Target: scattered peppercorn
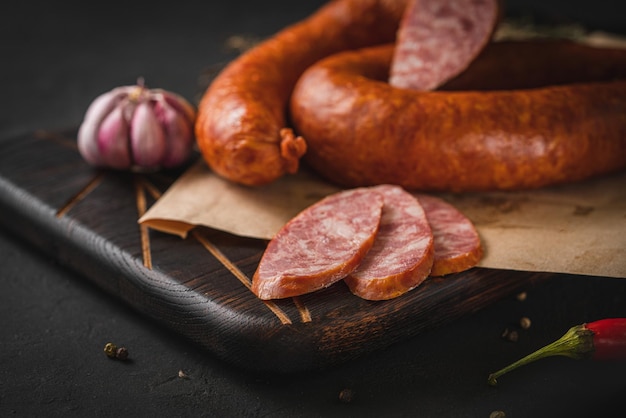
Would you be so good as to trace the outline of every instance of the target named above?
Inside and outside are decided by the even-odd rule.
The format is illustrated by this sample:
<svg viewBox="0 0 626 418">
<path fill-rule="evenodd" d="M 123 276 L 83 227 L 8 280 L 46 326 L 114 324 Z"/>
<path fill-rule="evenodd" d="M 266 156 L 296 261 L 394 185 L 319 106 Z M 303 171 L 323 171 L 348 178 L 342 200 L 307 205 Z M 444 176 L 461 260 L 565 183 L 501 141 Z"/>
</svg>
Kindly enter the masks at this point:
<svg viewBox="0 0 626 418">
<path fill-rule="evenodd" d="M 120 347 L 116 350 L 115 357 L 117 359 L 122 360 L 126 360 L 128 357 L 128 350 L 124 347 Z"/>
<path fill-rule="evenodd" d="M 105 344 L 104 351 L 106 355 L 110 358 L 121 360 L 126 360 L 128 357 L 128 350 L 124 347 L 118 347 L 114 344 L 109 342 Z"/>
<path fill-rule="evenodd" d="M 527 293 L 525 292 L 521 292 L 517 294 L 516 298 L 520 301 L 525 301 L 527 297 Z"/>
<path fill-rule="evenodd" d="M 508 341 L 513 342 L 517 342 L 519 337 L 518 332 L 514 330 L 509 330 L 508 328 L 504 328 L 506 329 L 502 332 L 502 338 L 506 339 Z"/>
<path fill-rule="evenodd" d="M 115 344 L 111 343 L 107 343 L 104 348 L 104 351 L 107 356 L 111 358 L 115 358 L 117 349 L 117 347 Z"/>
<path fill-rule="evenodd" d="M 523 317 L 521 318 L 519 323 L 521 328 L 524 329 L 529 329 L 531 325 L 531 320 L 527 317 Z"/>
<path fill-rule="evenodd" d="M 496 410 L 492 412 L 491 412 L 489 416 L 489 418 L 505 418 L 506 416 L 505 412 L 500 410 Z"/>
<path fill-rule="evenodd" d="M 351 389 L 348 388 L 341 390 L 339 394 L 339 400 L 344 403 L 349 403 L 353 400 L 354 396 L 354 391 Z"/>
</svg>

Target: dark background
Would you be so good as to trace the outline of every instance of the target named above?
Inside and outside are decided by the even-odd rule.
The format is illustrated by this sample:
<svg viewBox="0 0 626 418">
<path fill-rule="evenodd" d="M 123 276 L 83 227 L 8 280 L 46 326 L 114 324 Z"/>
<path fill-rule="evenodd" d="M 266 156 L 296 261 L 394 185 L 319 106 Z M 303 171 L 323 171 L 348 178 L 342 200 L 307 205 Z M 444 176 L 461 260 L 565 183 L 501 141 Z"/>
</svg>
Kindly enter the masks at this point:
<svg viewBox="0 0 626 418">
<path fill-rule="evenodd" d="M 383 351 L 330 370 L 283 376 L 251 374 L 222 363 L 205 351 L 130 309 L 4 229 L 0 229 L 0 416 L 359 416 L 488 417 L 493 410 L 505 410 L 507 417 L 598 416 L 609 410 L 626 410 L 626 365 L 597 363 L 560 358 L 547 359 L 503 377 L 498 388 L 486 386 L 486 375 L 560 336 L 572 325 L 608 316 L 626 316 L 626 280 L 561 275 L 529 290 L 523 303 L 512 296 L 474 314 Z M 176 91 L 195 103 L 209 74 L 237 54 L 224 46 L 227 38 L 234 34 L 263 38 L 314 11 L 323 1 L 255 1 L 233 0 L 222 2 L 112 3 L 64 2 L 63 6 L 44 1 L 14 3 L 13 10 L 0 12 L 0 141 L 10 141 L 18 135 L 40 129 L 54 130 L 77 127 L 89 103 L 99 94 L 143 76 L 149 86 Z M 580 22 L 589 28 L 626 34 L 625 1 L 507 1 L 507 13 L 512 16 L 534 15 L 541 22 Z M 102 349 L 108 340 L 127 346 L 133 360 L 125 363 L 108 359 Z M 518 343 L 507 342 L 499 336 L 504 328 L 514 328 L 521 315 L 533 319 L 531 329 L 521 331 Z M 353 389 L 353 401 L 339 402 L 339 391 Z M 178 377 L 181 369 L 188 378 Z"/>
</svg>

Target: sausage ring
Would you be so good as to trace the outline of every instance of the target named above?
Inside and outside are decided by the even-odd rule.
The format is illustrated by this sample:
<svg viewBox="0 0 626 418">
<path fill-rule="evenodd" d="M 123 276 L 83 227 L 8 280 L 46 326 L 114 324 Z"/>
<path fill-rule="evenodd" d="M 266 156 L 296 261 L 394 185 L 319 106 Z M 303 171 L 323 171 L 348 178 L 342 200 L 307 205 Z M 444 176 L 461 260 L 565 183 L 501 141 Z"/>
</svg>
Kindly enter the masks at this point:
<svg viewBox="0 0 626 418">
<path fill-rule="evenodd" d="M 388 45 L 340 53 L 322 60 L 306 70 L 295 87 L 291 100 L 291 116 L 297 133 L 307 138 L 306 162 L 327 179 L 347 187 L 392 183 L 413 190 L 436 191 L 464 191 L 525 189 L 578 180 L 626 168 L 626 51 L 589 50 L 591 71 L 601 55 L 610 56 L 607 62 L 615 62 L 615 56 L 621 57 L 616 68 L 611 68 L 604 81 L 590 81 L 594 74 L 579 74 L 584 82 L 544 87 L 527 85 L 522 89 L 439 91 L 421 92 L 391 87 L 386 81 L 394 46 Z M 558 48 L 559 44 L 523 44 L 528 51 L 534 48 Z M 501 66 L 483 77 L 489 79 L 506 69 Z M 488 48 L 515 48 L 514 44 L 492 44 Z M 569 49 L 580 57 L 581 50 L 594 48 L 579 46 Z M 583 61 L 570 60 L 574 68 L 586 67 Z M 473 65 L 482 65 L 480 56 Z"/>
</svg>

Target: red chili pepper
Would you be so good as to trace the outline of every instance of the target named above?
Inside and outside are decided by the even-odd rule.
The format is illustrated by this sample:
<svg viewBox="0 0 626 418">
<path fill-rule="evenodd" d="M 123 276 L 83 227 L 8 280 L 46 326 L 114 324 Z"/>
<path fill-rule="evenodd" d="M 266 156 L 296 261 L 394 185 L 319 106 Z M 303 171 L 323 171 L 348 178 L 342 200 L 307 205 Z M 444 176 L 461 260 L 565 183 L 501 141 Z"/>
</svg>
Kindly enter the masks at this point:
<svg viewBox="0 0 626 418">
<path fill-rule="evenodd" d="M 614 318 L 610 319 L 605 319 L 590 323 L 586 325 L 594 334 L 593 339 L 594 349 L 593 358 L 600 360 L 621 360 L 626 359 L 626 318 Z"/>
<path fill-rule="evenodd" d="M 546 357 L 559 355 L 577 359 L 589 358 L 595 360 L 626 360 L 626 318 L 609 318 L 572 327 L 561 338 L 502 369 L 489 375 L 488 383 L 494 387 L 497 383 L 497 378 L 510 371 L 534 361 Z"/>
</svg>

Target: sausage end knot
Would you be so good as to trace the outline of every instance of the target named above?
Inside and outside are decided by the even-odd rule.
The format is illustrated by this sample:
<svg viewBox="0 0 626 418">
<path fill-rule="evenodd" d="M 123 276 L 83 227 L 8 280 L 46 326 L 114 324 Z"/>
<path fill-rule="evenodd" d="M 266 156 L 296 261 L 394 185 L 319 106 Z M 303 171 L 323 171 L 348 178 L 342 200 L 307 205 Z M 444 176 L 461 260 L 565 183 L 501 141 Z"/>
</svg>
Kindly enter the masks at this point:
<svg viewBox="0 0 626 418">
<path fill-rule="evenodd" d="M 298 170 L 300 158 L 304 155 L 307 149 L 306 142 L 302 136 L 296 136 L 291 128 L 282 128 L 280 131 L 281 142 L 280 143 L 280 150 L 286 172 L 293 174 Z"/>
</svg>

